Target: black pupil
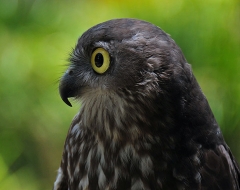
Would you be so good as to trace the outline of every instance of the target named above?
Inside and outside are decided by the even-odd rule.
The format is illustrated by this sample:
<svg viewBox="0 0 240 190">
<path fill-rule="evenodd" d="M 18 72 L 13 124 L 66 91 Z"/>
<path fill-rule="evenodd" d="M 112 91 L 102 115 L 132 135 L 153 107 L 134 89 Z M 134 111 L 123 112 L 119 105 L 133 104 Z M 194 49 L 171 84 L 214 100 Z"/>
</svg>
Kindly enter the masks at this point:
<svg viewBox="0 0 240 190">
<path fill-rule="evenodd" d="M 103 55 L 101 53 L 97 53 L 95 57 L 95 64 L 97 67 L 101 67 L 103 64 L 104 58 L 103 60 Z"/>
</svg>

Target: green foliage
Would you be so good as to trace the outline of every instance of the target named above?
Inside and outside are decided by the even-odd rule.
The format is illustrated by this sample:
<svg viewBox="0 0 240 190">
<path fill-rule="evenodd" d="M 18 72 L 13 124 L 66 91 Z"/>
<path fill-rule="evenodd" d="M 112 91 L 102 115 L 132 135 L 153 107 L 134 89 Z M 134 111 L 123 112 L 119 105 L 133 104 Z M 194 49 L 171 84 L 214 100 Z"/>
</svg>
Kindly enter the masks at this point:
<svg viewBox="0 0 240 190">
<path fill-rule="evenodd" d="M 8 0 L 10 1 L 0 1 L 0 98 L 1 102 L 0 115 L 0 189 L 29 189 L 33 190 L 50 189 L 55 178 L 57 169 L 60 163 L 63 145 L 71 120 L 79 108 L 79 104 L 75 103 L 73 108 L 67 107 L 61 100 L 58 94 L 58 81 L 66 67 L 68 55 L 75 44 L 78 37 L 87 29 L 96 24 L 113 18 L 130 17 L 146 20 L 159 26 L 173 37 L 177 43 L 182 49 L 187 59 L 192 65 L 195 75 L 208 99 L 217 120 L 220 125 L 225 137 L 235 156 L 240 160 L 240 119 L 239 115 L 240 111 L 240 25 L 239 21 L 240 5 L 238 0 L 210 0 L 204 3 L 199 0 L 150 0 L 136 1 L 118 0 L 114 1 L 102 0 L 77 1 L 31 0 Z"/>
</svg>

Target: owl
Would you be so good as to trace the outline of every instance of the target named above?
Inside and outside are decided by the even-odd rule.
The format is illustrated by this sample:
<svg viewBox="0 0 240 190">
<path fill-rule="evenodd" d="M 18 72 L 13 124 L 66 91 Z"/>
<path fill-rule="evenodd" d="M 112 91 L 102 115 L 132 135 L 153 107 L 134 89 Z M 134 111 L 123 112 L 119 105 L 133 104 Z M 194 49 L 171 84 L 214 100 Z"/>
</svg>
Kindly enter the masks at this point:
<svg viewBox="0 0 240 190">
<path fill-rule="evenodd" d="M 81 101 L 81 108 L 72 122 L 65 143 L 61 162 L 53 189 L 60 190 L 176 190 L 240 190 L 240 172 L 237 163 L 224 139 L 206 98 L 201 90 L 191 69 L 181 50 L 170 36 L 153 24 L 144 21 L 133 19 L 114 19 L 97 25 L 86 31 L 78 40 L 77 44 L 71 54 L 69 67 L 60 81 L 59 90 L 61 98 L 67 105 L 72 106 L 67 98 L 74 98 Z"/>
</svg>

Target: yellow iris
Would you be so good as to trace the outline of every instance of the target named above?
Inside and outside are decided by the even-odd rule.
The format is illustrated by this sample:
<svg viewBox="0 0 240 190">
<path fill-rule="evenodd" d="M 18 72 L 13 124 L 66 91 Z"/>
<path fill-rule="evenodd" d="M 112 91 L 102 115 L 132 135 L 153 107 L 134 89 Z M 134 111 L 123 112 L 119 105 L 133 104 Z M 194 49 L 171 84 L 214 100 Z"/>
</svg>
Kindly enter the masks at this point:
<svg viewBox="0 0 240 190">
<path fill-rule="evenodd" d="M 109 68 L 110 64 L 110 58 L 109 54 L 105 49 L 101 48 L 98 48 L 92 53 L 91 58 L 91 63 L 92 67 L 97 73 L 101 74 L 105 73 L 108 68 Z"/>
</svg>

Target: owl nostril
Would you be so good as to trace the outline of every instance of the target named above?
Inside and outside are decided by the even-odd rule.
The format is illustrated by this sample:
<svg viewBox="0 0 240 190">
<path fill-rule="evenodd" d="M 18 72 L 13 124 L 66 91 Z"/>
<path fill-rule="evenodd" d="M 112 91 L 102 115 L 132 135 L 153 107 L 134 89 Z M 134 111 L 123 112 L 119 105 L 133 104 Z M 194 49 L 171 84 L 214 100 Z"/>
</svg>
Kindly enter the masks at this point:
<svg viewBox="0 0 240 190">
<path fill-rule="evenodd" d="M 69 70 L 68 73 L 70 76 L 73 75 L 73 71 L 71 70 Z"/>
</svg>

